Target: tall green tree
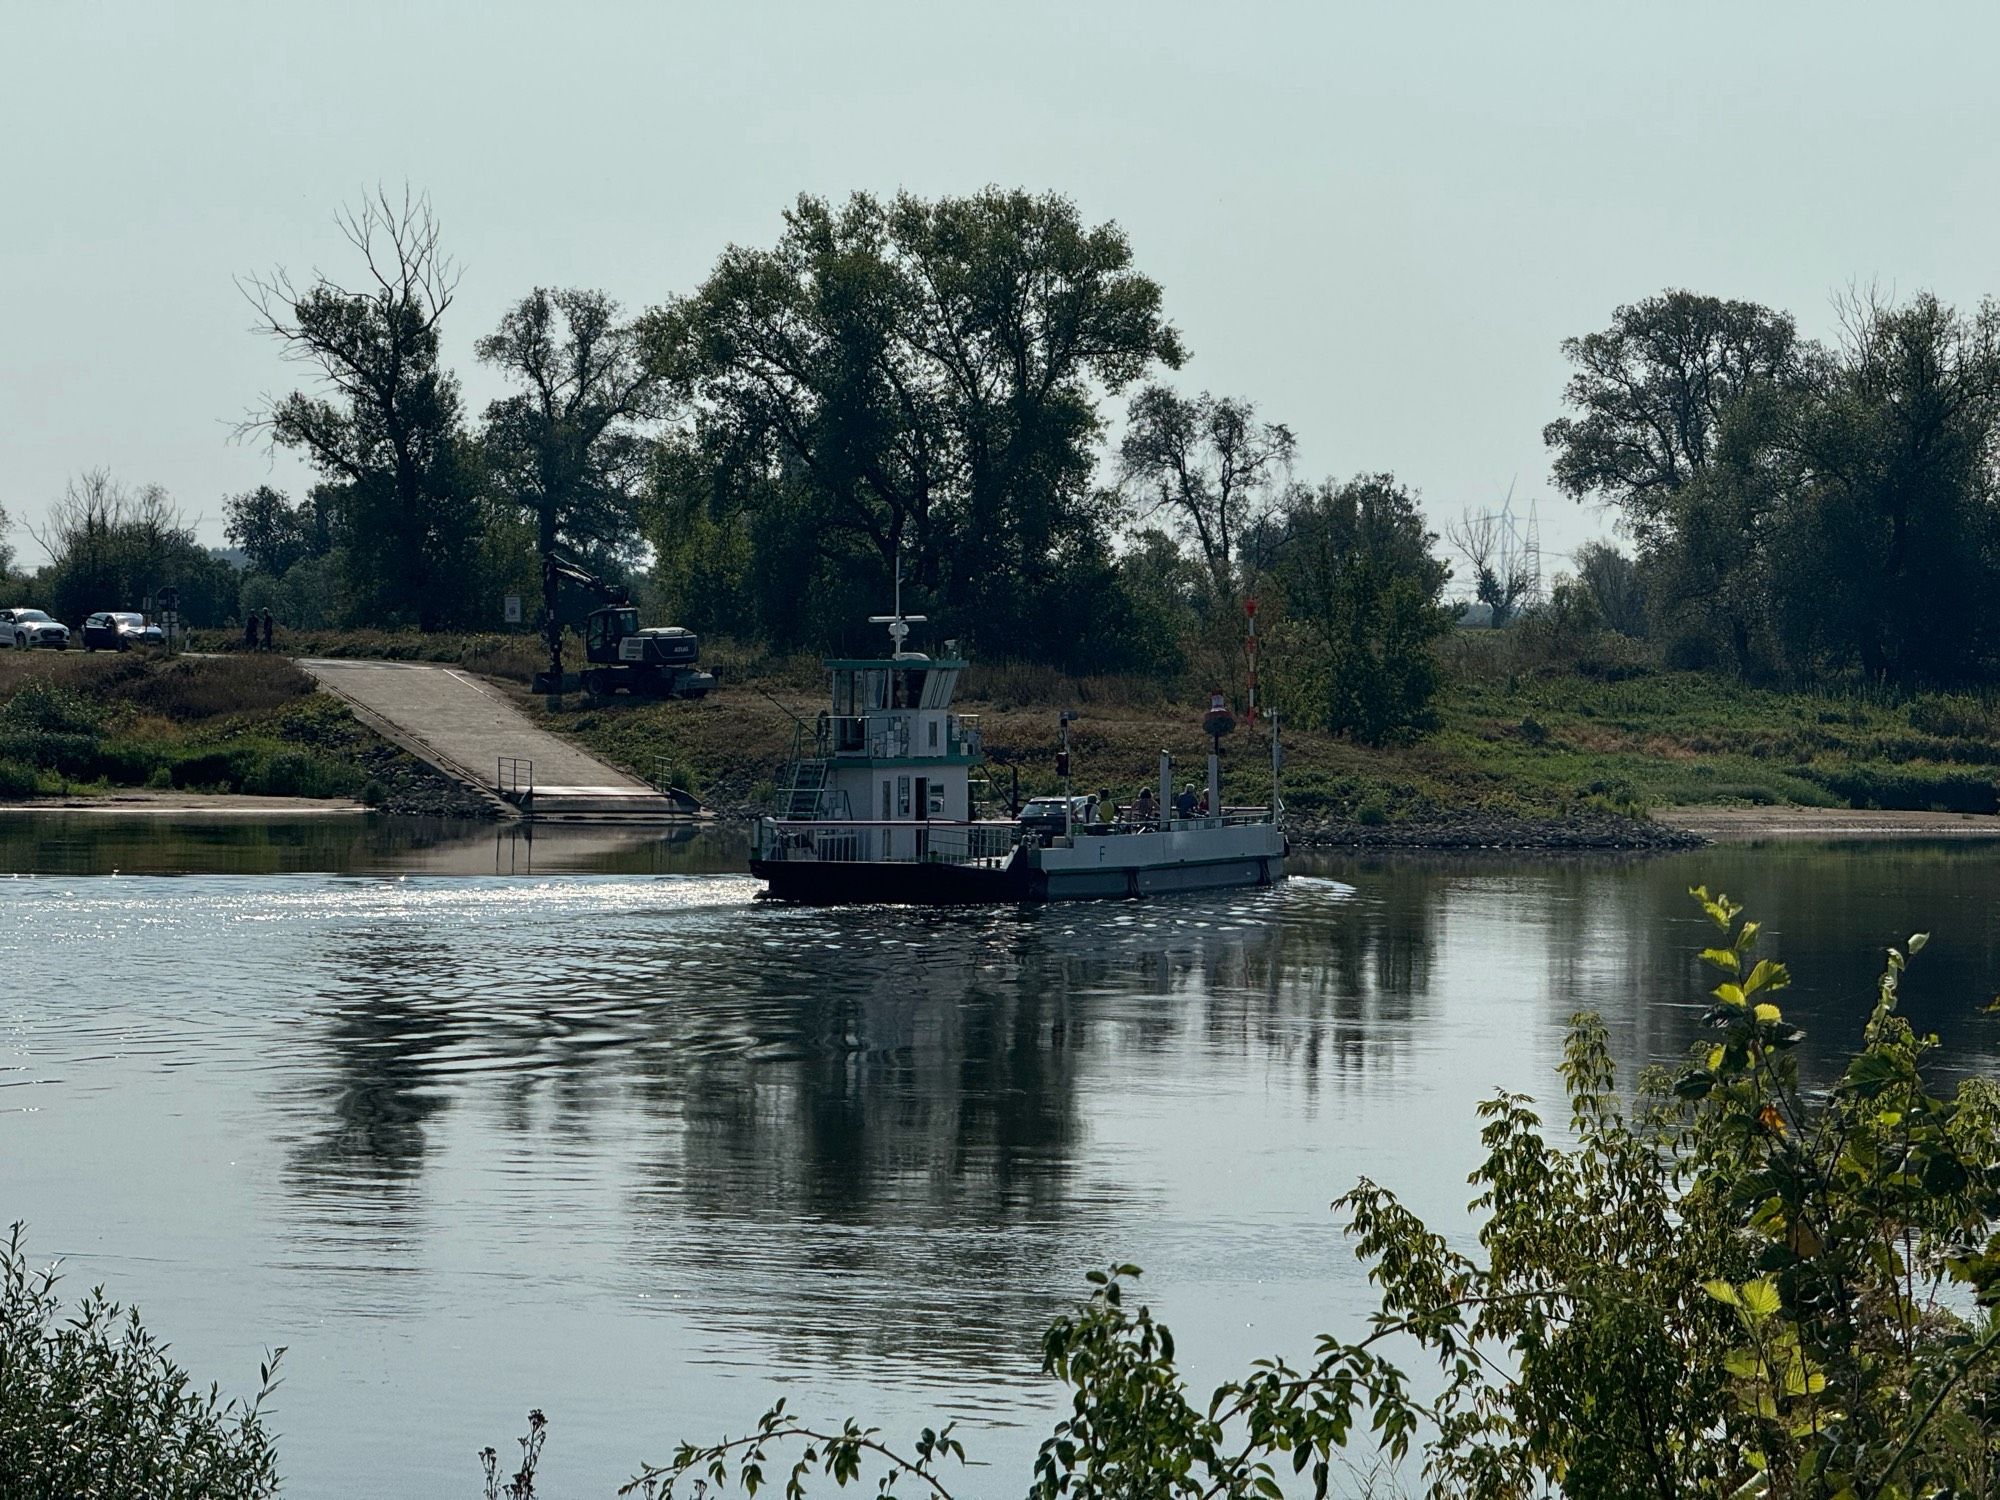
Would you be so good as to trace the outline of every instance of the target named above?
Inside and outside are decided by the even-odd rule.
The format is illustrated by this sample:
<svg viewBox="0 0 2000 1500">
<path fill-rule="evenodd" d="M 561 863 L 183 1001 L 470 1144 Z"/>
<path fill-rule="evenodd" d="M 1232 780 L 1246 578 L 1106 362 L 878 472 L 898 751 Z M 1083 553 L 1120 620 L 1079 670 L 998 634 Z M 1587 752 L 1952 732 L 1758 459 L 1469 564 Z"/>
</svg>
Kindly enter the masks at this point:
<svg viewBox="0 0 2000 1500">
<path fill-rule="evenodd" d="M 1675 497 L 1709 467 L 1721 436 L 1724 415 L 1738 395 L 1758 383 L 1797 379 L 1801 349 L 1791 316 L 1750 303 L 1674 290 L 1616 309 L 1608 329 L 1563 341 L 1562 352 L 1574 368 L 1563 397 L 1576 414 L 1558 419 L 1543 429 L 1558 486 L 1575 499 L 1595 498 L 1616 507 L 1644 551 L 1673 529 Z"/>
<path fill-rule="evenodd" d="M 1674 290 L 1616 310 L 1609 328 L 1562 343 L 1574 370 L 1563 396 L 1575 413 L 1545 427 L 1557 485 L 1573 497 L 1612 505 L 1637 546 L 1669 647 L 1695 661 L 1717 660 L 1746 673 L 1769 668 L 1770 534 L 1781 495 L 1763 458 L 1790 399 L 1809 384 L 1822 351 L 1799 340 L 1790 316 L 1752 303 Z"/>
<path fill-rule="evenodd" d="M 1588 592 L 1605 627 L 1627 636 L 1643 636 L 1647 627 L 1645 586 L 1633 559 L 1608 542 L 1591 542 L 1578 549 L 1574 559 L 1577 579 Z"/>
<path fill-rule="evenodd" d="M 412 622 L 429 631 L 469 618 L 478 581 L 476 563 L 481 527 L 475 460 L 463 431 L 459 382 L 439 361 L 439 325 L 454 299 L 459 269 L 442 247 L 439 227 L 427 199 L 406 194 L 399 204 L 381 191 L 337 219 L 343 235 L 360 259 L 365 279 L 352 289 L 319 274 L 301 288 L 282 270 L 241 283 L 262 331 L 311 373 L 317 389 L 269 399 L 246 420 L 245 428 L 303 453 L 324 476 L 340 485 L 342 566 L 353 604 L 379 624 Z"/>
<path fill-rule="evenodd" d="M 299 562 L 326 555 L 333 543 L 329 504 L 321 486 L 303 502 L 295 506 L 284 493 L 265 485 L 224 500 L 225 537 L 244 552 L 251 567 L 275 579 L 283 576 Z"/>
<path fill-rule="evenodd" d="M 553 562 L 559 548 L 581 555 L 630 555 L 638 546 L 637 498 L 647 467 L 646 425 L 665 413 L 665 385 L 659 369 L 645 358 L 635 326 L 622 319 L 618 305 L 598 291 L 536 289 L 506 313 L 496 331 L 477 342 L 476 353 L 519 387 L 517 393 L 489 404 L 482 431 L 482 449 L 496 496 L 504 496 L 532 522 L 542 579 L 544 632 L 550 646 L 552 674 L 562 672 L 558 577 Z"/>
<path fill-rule="evenodd" d="M 1130 245 L 1116 224 L 1088 226 L 1067 198 L 993 189 L 961 199 L 799 198 L 774 249 L 731 248 L 699 291 L 647 320 L 653 358 L 694 406 L 691 442 L 701 462 L 672 469 L 682 485 L 655 512 L 670 527 L 696 508 L 717 522 L 745 515 L 757 555 L 787 559 L 779 574 L 757 585 L 763 604 L 796 629 L 827 628 L 796 613 L 801 599 L 883 593 L 897 561 L 942 628 L 1002 652 L 1051 656 L 1075 647 L 1090 588 L 1103 582 L 1110 498 L 1091 484 L 1101 427 L 1097 400 L 1136 381 L 1155 363 L 1179 365 L 1183 347 L 1161 312 L 1159 285 L 1133 269 Z"/>
<path fill-rule="evenodd" d="M 1434 722 L 1433 703 L 1442 681 L 1435 642 L 1451 628 L 1451 614 L 1440 601 L 1450 571 L 1434 553 L 1437 537 L 1428 530 L 1414 494 L 1384 472 L 1295 492 L 1288 506 L 1289 536 L 1277 565 L 1289 617 L 1304 635 L 1290 652 L 1292 692 L 1326 728 L 1374 744 L 1400 732 L 1425 729 Z"/>
<path fill-rule="evenodd" d="M 1990 674 L 2000 653 L 1990 602 L 2000 585 L 2000 311 L 1990 304 L 1963 315 L 1926 293 L 1899 306 L 1864 301 L 1850 308 L 1846 340 L 1793 413 L 1774 456 L 1762 466 L 1785 479 L 1787 505 L 1778 550 L 1779 621 L 1794 661 L 1820 669 L 1857 666 L 1873 680 L 1964 683 Z"/>
<path fill-rule="evenodd" d="M 1189 549 L 1205 567 L 1212 597 L 1219 611 L 1233 617 L 1245 581 L 1240 572 L 1244 540 L 1258 534 L 1260 521 L 1277 507 L 1296 448 L 1296 439 L 1285 425 L 1259 422 L 1252 403 L 1205 392 L 1189 399 L 1158 383 L 1137 391 L 1128 406 L 1126 430 L 1119 447 L 1119 471 L 1140 522 L 1156 525 L 1189 542 Z"/>
</svg>

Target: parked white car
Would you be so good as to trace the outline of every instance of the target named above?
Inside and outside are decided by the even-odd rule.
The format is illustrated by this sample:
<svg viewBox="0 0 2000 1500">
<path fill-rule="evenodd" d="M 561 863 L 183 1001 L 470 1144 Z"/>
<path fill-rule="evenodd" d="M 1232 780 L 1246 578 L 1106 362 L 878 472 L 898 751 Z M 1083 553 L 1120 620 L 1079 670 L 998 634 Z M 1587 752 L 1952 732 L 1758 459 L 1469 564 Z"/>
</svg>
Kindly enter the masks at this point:
<svg viewBox="0 0 2000 1500">
<path fill-rule="evenodd" d="M 37 608 L 0 609 L 0 644 L 17 649 L 45 648 L 66 649 L 71 641 L 68 626 L 54 620 Z"/>
</svg>

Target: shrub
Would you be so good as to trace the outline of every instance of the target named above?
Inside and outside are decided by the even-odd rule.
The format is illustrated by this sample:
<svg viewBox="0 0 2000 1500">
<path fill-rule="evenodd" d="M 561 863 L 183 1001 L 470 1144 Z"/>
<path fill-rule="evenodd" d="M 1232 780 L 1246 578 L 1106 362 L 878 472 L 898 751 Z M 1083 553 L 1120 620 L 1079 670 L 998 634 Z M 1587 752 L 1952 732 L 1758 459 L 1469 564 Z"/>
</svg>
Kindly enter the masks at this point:
<svg viewBox="0 0 2000 1500">
<path fill-rule="evenodd" d="M 261 1390 L 250 1402 L 222 1402 L 215 1386 L 203 1393 L 143 1326 L 135 1309 L 128 1313 L 95 1289 L 66 1315 L 53 1270 L 30 1271 L 23 1249 L 21 1224 L 15 1225 L 0 1253 L 0 1494 L 19 1500 L 259 1500 L 279 1491 L 275 1452 L 262 1424 L 262 1406 L 274 1387 L 280 1348 L 260 1370 Z"/>
<path fill-rule="evenodd" d="M 40 790 L 39 777 L 33 765 L 24 760 L 16 759 L 0 754 L 0 800 L 17 800 L 34 796 Z"/>
<path fill-rule="evenodd" d="M 2000 810 L 2000 794 L 1990 773 L 1949 769 L 1858 764 L 1823 768 L 1816 766 L 1802 768 L 1799 774 L 1825 787 L 1855 807 L 1895 810 L 1925 810 L 1991 814 Z"/>
</svg>

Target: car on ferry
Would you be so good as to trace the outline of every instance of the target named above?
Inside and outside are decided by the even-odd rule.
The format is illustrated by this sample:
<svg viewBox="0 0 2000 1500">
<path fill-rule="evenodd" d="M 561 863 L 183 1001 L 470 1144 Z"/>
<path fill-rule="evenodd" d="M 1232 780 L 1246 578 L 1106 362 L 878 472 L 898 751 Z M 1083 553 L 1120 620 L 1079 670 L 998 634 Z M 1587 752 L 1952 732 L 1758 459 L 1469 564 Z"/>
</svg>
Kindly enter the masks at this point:
<svg viewBox="0 0 2000 1500">
<path fill-rule="evenodd" d="M 143 614 L 136 612 L 105 611 L 93 614 L 85 619 L 82 630 L 82 645 L 87 652 L 102 649 L 125 651 L 135 646 L 159 646 L 164 644 L 164 634 L 160 627 L 148 622 Z"/>
<path fill-rule="evenodd" d="M 1091 797 L 1083 795 L 1074 795 L 1066 799 L 1060 795 L 1033 797 L 1022 805 L 1017 820 L 1023 832 L 1048 837 L 1060 837 L 1069 831 L 1065 817 L 1065 800 L 1069 805 L 1068 823 L 1080 826 L 1089 822 Z"/>
<path fill-rule="evenodd" d="M 18 649 L 66 649 L 70 643 L 70 628 L 38 609 L 26 608 L 0 609 L 0 645 Z"/>
</svg>

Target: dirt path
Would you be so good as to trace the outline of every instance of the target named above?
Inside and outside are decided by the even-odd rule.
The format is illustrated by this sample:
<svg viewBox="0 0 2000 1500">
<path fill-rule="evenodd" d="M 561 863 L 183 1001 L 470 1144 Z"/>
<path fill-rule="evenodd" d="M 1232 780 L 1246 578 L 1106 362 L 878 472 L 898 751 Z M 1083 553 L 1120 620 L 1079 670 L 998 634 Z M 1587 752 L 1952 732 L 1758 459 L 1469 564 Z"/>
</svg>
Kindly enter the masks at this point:
<svg viewBox="0 0 2000 1500">
<path fill-rule="evenodd" d="M 537 726 L 493 687 L 456 668 L 428 663 L 308 658 L 297 663 L 324 687 L 349 703 L 364 721 L 407 750 L 472 787 L 493 796 L 502 758 L 531 763 L 535 811 L 617 811 L 643 815 L 672 812 L 672 805 L 639 780 Z"/>
<path fill-rule="evenodd" d="M 1747 842 L 1777 839 L 1917 838 L 2000 839 L 2000 816 L 1920 811 L 1896 811 L 1782 807 L 1682 807 L 1655 811 L 1653 821 L 1687 830 L 1719 842 Z"/>
</svg>

